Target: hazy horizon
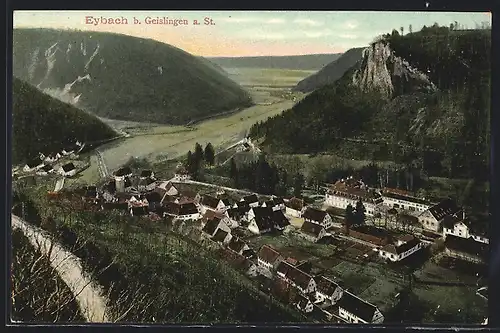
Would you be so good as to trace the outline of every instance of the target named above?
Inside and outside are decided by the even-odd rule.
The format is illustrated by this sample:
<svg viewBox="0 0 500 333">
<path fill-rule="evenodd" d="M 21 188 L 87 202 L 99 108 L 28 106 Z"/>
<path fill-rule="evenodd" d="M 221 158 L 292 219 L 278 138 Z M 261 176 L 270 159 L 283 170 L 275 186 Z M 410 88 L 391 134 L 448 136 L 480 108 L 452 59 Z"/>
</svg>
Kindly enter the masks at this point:
<svg viewBox="0 0 500 333">
<path fill-rule="evenodd" d="M 195 55 L 207 57 L 245 57 L 268 56 L 288 56 L 342 53 L 351 48 L 367 46 L 375 37 L 402 27 L 407 34 L 410 24 L 413 31 L 418 31 L 425 25 L 429 26 L 435 23 L 447 26 L 455 21 L 467 28 L 473 28 L 485 21 L 491 25 L 491 15 L 487 12 L 377 12 L 359 11 L 355 12 L 329 11 L 188 11 L 62 11 L 14 11 L 14 28 L 46 28 L 117 33 L 142 38 L 148 38 L 172 45 Z M 151 24 L 155 18 L 185 19 L 188 25 Z M 95 24 L 100 17 L 127 19 L 127 24 Z M 205 17 L 211 19 L 210 24 L 204 25 Z M 200 26 L 192 25 L 193 20 L 199 20 Z M 134 16 L 136 21 L 141 24 L 134 24 Z"/>
</svg>

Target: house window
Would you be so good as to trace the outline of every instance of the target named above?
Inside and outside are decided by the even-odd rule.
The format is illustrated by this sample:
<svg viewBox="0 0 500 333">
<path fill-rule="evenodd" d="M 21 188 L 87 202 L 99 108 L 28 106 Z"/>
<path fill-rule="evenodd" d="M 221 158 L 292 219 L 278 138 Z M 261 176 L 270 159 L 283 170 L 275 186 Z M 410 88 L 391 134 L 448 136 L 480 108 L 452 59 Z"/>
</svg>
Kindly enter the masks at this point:
<svg viewBox="0 0 500 333">
<path fill-rule="evenodd" d="M 395 258 L 394 254 L 391 254 L 391 258 L 394 259 L 395 259 Z"/>
</svg>

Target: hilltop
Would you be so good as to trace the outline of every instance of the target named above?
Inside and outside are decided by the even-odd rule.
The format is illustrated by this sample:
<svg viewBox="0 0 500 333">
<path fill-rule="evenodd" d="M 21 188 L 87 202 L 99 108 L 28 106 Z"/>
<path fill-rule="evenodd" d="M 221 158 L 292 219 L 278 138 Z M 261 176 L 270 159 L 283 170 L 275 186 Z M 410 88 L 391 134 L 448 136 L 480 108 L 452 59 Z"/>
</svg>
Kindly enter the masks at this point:
<svg viewBox="0 0 500 333">
<path fill-rule="evenodd" d="M 15 29 L 13 33 L 13 74 L 53 96 L 99 116 L 118 120 L 141 121 L 168 124 L 184 124 L 196 119 L 251 105 L 250 96 L 237 84 L 225 75 L 214 65 L 173 46 L 152 40 L 111 33 L 74 31 L 46 29 Z"/>
<path fill-rule="evenodd" d="M 326 65 L 340 57 L 341 53 L 337 53 L 333 54 L 316 54 L 304 55 L 282 56 L 266 56 L 244 57 L 209 57 L 207 59 L 221 67 L 226 68 L 267 68 L 280 69 L 303 70 L 318 70 L 322 68 Z"/>
<path fill-rule="evenodd" d="M 355 65 L 361 59 L 363 48 L 354 48 L 350 49 L 328 64 L 316 73 L 300 81 L 292 90 L 304 92 L 310 92 L 324 85 L 332 84 L 342 77 L 346 71 Z"/>
<path fill-rule="evenodd" d="M 477 30 L 457 31 L 435 25 L 418 32 L 401 36 L 394 30 L 392 34 L 384 35 L 364 50 L 360 61 L 333 84 L 323 86 L 310 94 L 291 109 L 252 127 L 250 134 L 252 138 L 259 139 L 268 152 L 293 153 L 310 153 L 331 152 L 350 159 L 368 159 L 390 161 L 415 166 L 429 174 L 452 177 L 487 177 L 489 165 L 490 69 L 491 30 Z"/>
<path fill-rule="evenodd" d="M 59 151 L 78 140 L 85 142 L 91 142 L 109 139 L 118 136 L 113 130 L 94 116 L 41 92 L 29 84 L 14 77 L 13 82 L 13 111 L 12 160 L 13 164 L 20 163 L 37 156 L 39 152 L 48 153 L 55 151 Z"/>
</svg>

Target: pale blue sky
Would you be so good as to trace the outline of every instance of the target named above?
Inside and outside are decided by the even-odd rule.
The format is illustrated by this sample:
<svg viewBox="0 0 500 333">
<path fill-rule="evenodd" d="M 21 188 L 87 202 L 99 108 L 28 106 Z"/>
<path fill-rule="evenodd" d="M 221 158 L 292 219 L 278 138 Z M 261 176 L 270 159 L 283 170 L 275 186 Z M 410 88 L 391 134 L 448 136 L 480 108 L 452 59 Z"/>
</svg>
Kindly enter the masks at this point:
<svg viewBox="0 0 500 333">
<path fill-rule="evenodd" d="M 436 22 L 441 25 L 447 25 L 455 21 L 469 28 L 473 28 L 482 22 L 491 22 L 491 15 L 487 13 L 429 12 L 360 12 L 288 11 L 192 11 L 188 12 L 132 11 L 61 11 L 16 11 L 14 15 L 14 27 L 45 27 L 117 32 L 142 37 L 151 38 L 174 45 L 194 54 L 206 56 L 257 55 L 278 55 L 343 52 L 352 47 L 365 46 L 377 36 L 403 26 L 406 34 L 411 23 L 413 31 L 420 30 L 423 25 L 431 25 Z M 186 19 L 191 23 L 195 19 L 202 21 L 204 17 L 211 17 L 216 25 L 184 26 L 158 25 L 146 24 L 145 20 L 147 16 Z M 86 16 L 101 17 L 126 17 L 130 22 L 126 25 L 98 25 L 86 24 Z M 132 24 L 133 16 L 142 22 L 141 26 Z"/>
</svg>

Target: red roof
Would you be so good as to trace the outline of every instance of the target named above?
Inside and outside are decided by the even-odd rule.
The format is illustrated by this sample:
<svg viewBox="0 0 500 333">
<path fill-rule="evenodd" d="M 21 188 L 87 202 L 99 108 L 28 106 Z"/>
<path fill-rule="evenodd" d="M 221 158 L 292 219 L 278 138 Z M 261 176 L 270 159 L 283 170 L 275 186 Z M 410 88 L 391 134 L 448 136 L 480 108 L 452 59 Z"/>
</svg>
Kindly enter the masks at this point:
<svg viewBox="0 0 500 333">
<path fill-rule="evenodd" d="M 277 261 L 280 256 L 280 253 L 268 245 L 263 245 L 260 249 L 258 254 L 258 258 L 268 263 L 273 264 Z"/>
</svg>

